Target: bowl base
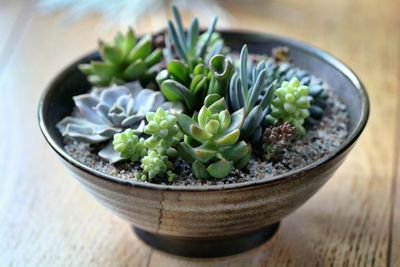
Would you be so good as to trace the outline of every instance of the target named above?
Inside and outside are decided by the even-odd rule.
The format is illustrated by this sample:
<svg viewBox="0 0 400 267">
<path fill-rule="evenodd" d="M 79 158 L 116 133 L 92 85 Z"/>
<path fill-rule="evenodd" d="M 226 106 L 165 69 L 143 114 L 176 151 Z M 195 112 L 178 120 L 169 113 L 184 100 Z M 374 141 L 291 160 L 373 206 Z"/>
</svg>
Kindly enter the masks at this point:
<svg viewBox="0 0 400 267">
<path fill-rule="evenodd" d="M 161 251 L 176 255 L 186 257 L 207 258 L 227 256 L 243 252 L 259 246 L 271 238 L 275 234 L 279 227 L 280 222 L 268 226 L 256 231 L 244 234 L 221 238 L 207 239 L 185 238 L 161 235 L 148 232 L 135 227 L 132 227 L 137 236 L 143 241 L 150 246 Z"/>
</svg>

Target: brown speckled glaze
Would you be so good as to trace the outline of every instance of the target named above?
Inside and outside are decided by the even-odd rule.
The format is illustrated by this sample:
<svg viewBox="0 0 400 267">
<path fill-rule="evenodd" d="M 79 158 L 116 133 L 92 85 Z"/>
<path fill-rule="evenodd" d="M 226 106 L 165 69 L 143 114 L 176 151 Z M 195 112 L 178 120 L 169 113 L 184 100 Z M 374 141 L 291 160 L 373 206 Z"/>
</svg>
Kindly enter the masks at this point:
<svg viewBox="0 0 400 267">
<path fill-rule="evenodd" d="M 60 74 L 52 83 L 44 94 L 39 105 L 39 120 L 41 129 L 46 139 L 72 173 L 95 198 L 114 213 L 127 221 L 135 227 L 148 233 L 151 237 L 146 242 L 172 253 L 191 256 L 214 256 L 232 254 L 253 246 L 247 245 L 237 249 L 242 245 L 253 241 L 246 240 L 246 235 L 266 229 L 296 209 L 311 197 L 332 175 L 342 162 L 365 126 L 369 111 L 368 97 L 361 83 L 349 68 L 330 55 L 318 49 L 297 41 L 269 35 L 228 31 L 222 33 L 228 45 L 234 50 L 239 50 L 242 44 L 247 43 L 251 52 L 262 53 L 269 52 L 272 47 L 279 45 L 289 46 L 291 50 L 291 57 L 296 64 L 328 82 L 348 107 L 350 119 L 349 124 L 349 136 L 343 145 L 336 151 L 305 167 L 271 179 L 266 178 L 253 182 L 199 187 L 189 186 L 169 186 L 123 180 L 100 173 L 76 161 L 63 150 L 62 138 L 54 125 L 71 111 L 73 106 L 72 97 L 88 90 L 90 86 L 76 67 L 78 63 L 85 62 L 98 57 L 97 53 L 91 54 L 74 63 Z M 185 250 L 186 246 L 208 241 L 218 244 L 215 240 L 228 240 L 239 235 L 235 249 L 212 253 L 208 250 L 197 247 L 190 251 Z M 155 237 L 160 237 L 168 245 L 163 245 Z M 180 240 L 184 245 L 180 243 L 173 245 L 173 240 Z"/>
</svg>

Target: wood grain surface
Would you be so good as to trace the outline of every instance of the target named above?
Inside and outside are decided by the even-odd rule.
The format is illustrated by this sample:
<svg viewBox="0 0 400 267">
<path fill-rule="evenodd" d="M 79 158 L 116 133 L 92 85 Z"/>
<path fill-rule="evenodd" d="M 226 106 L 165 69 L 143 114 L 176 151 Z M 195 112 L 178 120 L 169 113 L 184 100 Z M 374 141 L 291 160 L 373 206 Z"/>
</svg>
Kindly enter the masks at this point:
<svg viewBox="0 0 400 267">
<path fill-rule="evenodd" d="M 150 249 L 133 235 L 129 225 L 110 213 L 87 194 L 60 164 L 41 134 L 37 124 L 36 110 L 39 97 L 46 85 L 65 65 L 95 47 L 98 36 L 108 38 L 114 31 L 105 31 L 98 27 L 98 17 L 90 17 L 70 25 L 63 25 L 60 14 L 42 14 L 31 1 L 12 1 L 0 0 L 0 198 L 0 266 L 326 266 L 400 266 L 400 147 L 399 143 L 400 127 L 400 18 L 397 0 L 370 1 L 366 0 L 308 1 L 272 0 L 239 7 L 226 1 L 226 7 L 234 18 L 230 27 L 284 35 L 308 42 L 330 52 L 345 62 L 361 77 L 369 92 L 372 108 L 368 126 L 344 164 L 323 189 L 302 207 L 284 220 L 276 236 L 261 247 L 236 256 L 216 259 L 202 260 L 175 257 Z M 149 21 L 143 21 L 134 27 L 139 32 L 155 29 Z"/>
</svg>

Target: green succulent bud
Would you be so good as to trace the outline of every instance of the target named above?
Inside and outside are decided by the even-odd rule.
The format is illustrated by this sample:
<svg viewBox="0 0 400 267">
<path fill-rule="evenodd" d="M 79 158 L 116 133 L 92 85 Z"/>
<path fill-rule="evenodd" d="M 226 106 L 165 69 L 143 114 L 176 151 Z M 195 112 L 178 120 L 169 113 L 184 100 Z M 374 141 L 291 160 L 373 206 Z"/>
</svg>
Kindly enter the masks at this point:
<svg viewBox="0 0 400 267">
<path fill-rule="evenodd" d="M 155 70 L 151 68 L 162 60 L 162 50 L 159 48 L 153 50 L 152 45 L 152 40 L 150 35 L 146 35 L 138 41 L 132 29 L 130 27 L 128 31 L 124 36 L 121 32 L 115 36 L 113 42 L 107 43 L 99 40 L 99 50 L 102 61 L 93 61 L 89 64 L 83 64 L 79 65 L 80 70 L 88 77 L 89 82 L 98 87 L 105 87 L 114 84 L 123 84 L 130 81 L 139 80 L 144 87 L 155 77 Z"/>
<path fill-rule="evenodd" d="M 141 166 L 143 170 L 143 174 L 146 176 L 144 178 L 143 175 L 141 179 L 146 178 L 143 180 L 150 180 L 154 178 L 154 177 L 158 175 L 162 175 L 166 173 L 169 165 L 172 163 L 168 162 L 168 157 L 164 155 L 160 154 L 153 150 L 149 150 L 148 154 L 142 158 L 141 162 L 142 162 Z"/>
<path fill-rule="evenodd" d="M 124 132 L 115 134 L 114 139 L 112 143 L 114 147 L 114 150 L 120 154 L 121 158 L 125 159 L 129 159 L 133 162 L 137 161 L 142 156 L 146 155 L 146 150 L 144 144 L 145 140 L 142 138 L 139 139 L 134 133 L 133 129 L 126 129 Z"/>
<path fill-rule="evenodd" d="M 187 161 L 192 163 L 192 172 L 198 178 L 207 178 L 211 177 L 218 178 L 222 178 L 228 175 L 234 168 L 242 168 L 246 166 L 251 154 L 251 146 L 243 141 L 238 142 L 240 134 L 240 129 L 244 119 L 244 109 L 240 109 L 231 115 L 228 110 L 224 99 L 215 93 L 207 96 L 204 101 L 204 105 L 196 115 L 192 118 L 183 114 L 178 114 L 178 124 L 180 128 L 185 135 L 184 142 L 181 142 L 178 147 L 178 154 Z"/>
<path fill-rule="evenodd" d="M 272 109 L 271 113 L 267 116 L 267 120 L 272 124 L 275 124 L 278 120 L 282 120 L 287 122 L 294 126 L 297 132 L 301 135 L 305 135 L 305 130 L 303 126 L 304 121 L 310 114 L 309 110 L 310 106 L 309 87 L 300 84 L 300 81 L 296 78 L 294 78 L 289 81 L 291 82 L 283 81 L 282 86 L 275 91 L 275 96 L 273 100 L 271 105 Z"/>
<path fill-rule="evenodd" d="M 182 134 L 179 129 L 177 125 L 177 120 L 176 116 L 167 111 L 160 107 L 156 112 L 149 112 L 145 115 L 148 122 L 144 129 L 144 133 L 145 133 L 151 136 L 144 142 L 145 147 L 149 149 L 155 150 L 159 153 L 166 154 L 171 157 L 176 156 L 176 151 L 174 147 L 178 144 L 182 138 Z"/>
</svg>

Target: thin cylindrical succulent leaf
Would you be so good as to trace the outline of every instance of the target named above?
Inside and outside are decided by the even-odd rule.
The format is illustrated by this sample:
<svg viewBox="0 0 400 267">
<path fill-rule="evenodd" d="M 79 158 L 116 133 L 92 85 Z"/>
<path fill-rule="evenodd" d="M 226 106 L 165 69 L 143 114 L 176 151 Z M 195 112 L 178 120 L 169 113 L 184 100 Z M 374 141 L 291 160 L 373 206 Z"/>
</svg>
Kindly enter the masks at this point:
<svg viewBox="0 0 400 267">
<path fill-rule="evenodd" d="M 190 27 L 189 28 L 187 41 L 186 46 L 192 51 L 194 51 L 196 47 L 197 41 L 198 43 L 199 27 L 199 23 L 197 18 L 194 18 L 191 23 Z"/>
<path fill-rule="evenodd" d="M 261 100 L 260 105 L 264 111 L 265 110 L 268 109 L 271 104 L 275 90 L 276 86 L 276 81 L 275 81 L 269 85 L 265 91 L 265 93 Z"/>
<path fill-rule="evenodd" d="M 209 27 L 208 27 L 204 44 L 200 47 L 198 57 L 204 58 L 207 48 L 208 44 L 215 29 L 218 19 L 217 17 L 214 17 L 212 22 Z"/>
<path fill-rule="evenodd" d="M 242 91 L 241 89 L 242 96 L 247 107 L 248 99 L 247 101 L 249 92 L 248 87 L 248 79 L 247 68 L 248 52 L 247 45 L 244 45 L 242 48 L 240 55 L 240 66 L 239 70 L 241 83 Z"/>
<path fill-rule="evenodd" d="M 190 85 L 190 90 L 193 94 L 197 94 L 197 93 L 202 91 L 207 85 L 208 79 L 204 75 L 200 74 L 199 74 L 194 77 L 193 77 L 191 82 Z"/>
<path fill-rule="evenodd" d="M 206 179 L 210 177 L 206 168 L 202 163 L 198 161 L 194 161 L 191 168 L 192 170 L 192 172 L 196 178 L 202 179 Z"/>
<path fill-rule="evenodd" d="M 227 176 L 233 169 L 233 164 L 231 161 L 227 161 L 227 160 L 222 159 L 210 165 L 207 168 L 207 170 L 210 175 L 215 178 L 223 178 Z"/>
<path fill-rule="evenodd" d="M 171 42 L 175 44 L 176 48 L 176 52 L 178 53 L 179 57 L 187 62 L 188 62 L 188 59 L 186 54 L 184 48 L 180 42 L 178 38 L 178 36 L 174 27 L 171 21 L 169 21 L 168 24 L 168 32 L 171 39 Z"/>
<path fill-rule="evenodd" d="M 262 115 L 262 110 L 260 106 L 258 105 L 252 109 L 248 116 L 246 117 L 242 126 L 242 133 L 243 137 L 249 137 L 254 131 L 258 127 L 259 127 L 263 118 Z"/>
<path fill-rule="evenodd" d="M 252 110 L 255 105 L 257 100 L 258 100 L 258 97 L 261 93 L 262 92 L 265 78 L 265 70 L 262 70 L 257 77 L 255 84 L 252 87 L 250 91 L 248 107 L 247 106 L 248 111 Z"/>
<path fill-rule="evenodd" d="M 158 48 L 151 52 L 151 54 L 150 55 L 146 57 L 144 61 L 146 65 L 146 67 L 150 67 L 158 63 L 162 58 L 163 54 L 162 49 Z"/>
<path fill-rule="evenodd" d="M 137 79 L 143 75 L 146 69 L 146 65 L 142 59 L 140 59 L 135 61 L 126 68 L 123 74 L 124 79 L 133 80 L 133 79 Z"/>
<path fill-rule="evenodd" d="M 186 45 L 184 41 L 186 39 L 185 36 L 185 32 L 182 21 L 179 11 L 175 5 L 172 6 L 173 15 L 177 28 L 177 36 L 180 43 L 182 47 L 186 47 Z"/>
</svg>

